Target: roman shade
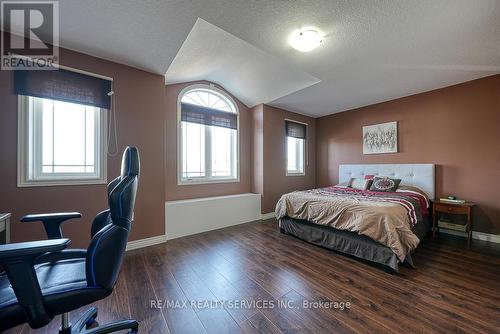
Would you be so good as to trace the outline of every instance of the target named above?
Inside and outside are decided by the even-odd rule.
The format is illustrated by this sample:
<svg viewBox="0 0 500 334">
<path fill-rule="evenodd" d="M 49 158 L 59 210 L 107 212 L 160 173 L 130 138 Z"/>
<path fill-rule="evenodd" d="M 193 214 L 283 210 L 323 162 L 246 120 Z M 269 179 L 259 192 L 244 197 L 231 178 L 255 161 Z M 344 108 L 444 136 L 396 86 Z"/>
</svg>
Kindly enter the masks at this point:
<svg viewBox="0 0 500 334">
<path fill-rule="evenodd" d="M 215 109 L 187 103 L 181 102 L 181 121 L 193 123 L 203 124 L 204 125 L 221 127 L 233 129 L 237 129 L 237 113 L 227 112 Z"/>
<path fill-rule="evenodd" d="M 292 137 L 302 139 L 306 139 L 306 124 L 295 122 L 288 120 L 285 121 L 286 129 L 286 136 L 288 137 Z"/>
<path fill-rule="evenodd" d="M 111 105 L 111 96 L 107 94 L 112 91 L 111 85 L 112 81 L 68 70 L 60 69 L 56 70 L 17 70 L 14 74 L 14 93 L 20 95 L 24 95 L 87 105 L 101 108 L 110 109 Z"/>
</svg>

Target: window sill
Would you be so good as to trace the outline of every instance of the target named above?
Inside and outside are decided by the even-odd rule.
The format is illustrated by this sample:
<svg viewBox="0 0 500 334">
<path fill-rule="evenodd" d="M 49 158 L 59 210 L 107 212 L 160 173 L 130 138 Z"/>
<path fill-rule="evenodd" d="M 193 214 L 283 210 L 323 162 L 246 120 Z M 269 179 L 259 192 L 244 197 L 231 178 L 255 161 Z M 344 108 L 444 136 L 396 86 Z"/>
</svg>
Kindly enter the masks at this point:
<svg viewBox="0 0 500 334">
<path fill-rule="evenodd" d="M 27 187 L 34 187 L 55 186 L 66 186 L 89 185 L 98 185 L 107 184 L 107 180 L 103 179 L 81 179 L 79 180 L 47 180 L 25 181 L 18 181 L 17 186 L 18 188 Z"/>
<path fill-rule="evenodd" d="M 240 178 L 232 178 L 230 179 L 202 179 L 196 180 L 198 179 L 186 180 L 178 180 L 177 185 L 181 186 L 188 185 L 192 185 L 213 184 L 234 183 L 238 183 L 240 182 Z"/>
<path fill-rule="evenodd" d="M 286 176 L 305 176 L 305 173 L 298 173 L 288 172 L 287 171 Z"/>
</svg>

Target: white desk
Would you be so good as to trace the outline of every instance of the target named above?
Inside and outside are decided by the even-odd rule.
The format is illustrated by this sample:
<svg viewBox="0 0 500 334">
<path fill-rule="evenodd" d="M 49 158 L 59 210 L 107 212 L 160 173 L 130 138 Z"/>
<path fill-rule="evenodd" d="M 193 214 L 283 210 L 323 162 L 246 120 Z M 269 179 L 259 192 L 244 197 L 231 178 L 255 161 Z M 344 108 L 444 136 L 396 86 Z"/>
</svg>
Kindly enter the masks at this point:
<svg viewBox="0 0 500 334">
<path fill-rule="evenodd" d="M 6 243 L 9 243 L 10 241 L 10 220 L 11 214 L 9 213 L 0 213 L 0 233 L 5 232 L 5 239 Z"/>
</svg>

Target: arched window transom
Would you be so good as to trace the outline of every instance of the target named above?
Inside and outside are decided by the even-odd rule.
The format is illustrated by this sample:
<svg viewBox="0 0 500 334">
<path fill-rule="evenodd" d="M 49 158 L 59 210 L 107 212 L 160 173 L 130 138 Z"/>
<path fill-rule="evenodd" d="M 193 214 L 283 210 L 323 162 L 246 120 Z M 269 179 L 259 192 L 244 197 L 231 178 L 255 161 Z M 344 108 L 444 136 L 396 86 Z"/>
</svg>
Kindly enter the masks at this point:
<svg viewBox="0 0 500 334">
<path fill-rule="evenodd" d="M 199 89 L 193 89 L 182 95 L 181 102 L 188 103 L 196 105 L 210 108 L 222 111 L 235 113 L 235 106 L 228 98 L 212 89 L 205 89 L 201 88 Z"/>
</svg>

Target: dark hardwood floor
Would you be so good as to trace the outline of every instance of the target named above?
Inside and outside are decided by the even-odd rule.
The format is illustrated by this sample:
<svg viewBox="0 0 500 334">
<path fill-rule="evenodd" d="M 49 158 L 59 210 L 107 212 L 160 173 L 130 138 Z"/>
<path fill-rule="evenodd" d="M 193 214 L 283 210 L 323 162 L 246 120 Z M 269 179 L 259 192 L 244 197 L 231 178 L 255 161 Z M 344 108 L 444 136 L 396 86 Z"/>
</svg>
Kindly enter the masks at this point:
<svg viewBox="0 0 500 334">
<path fill-rule="evenodd" d="M 401 267 L 399 275 L 391 275 L 372 265 L 309 244 L 278 232 L 275 220 L 261 223 L 251 223 L 173 240 L 163 244 L 127 253 L 123 269 L 115 292 L 105 300 L 98 303 L 100 323 L 131 317 L 140 320 L 141 333 L 377 333 L 500 333 L 500 248 L 475 241 L 471 250 L 465 250 L 463 240 L 444 238 L 438 240 L 426 239 L 419 247 L 414 255 L 415 269 Z M 56 318 L 48 327 L 37 332 L 56 333 L 60 322 Z M 304 308 L 303 301 L 314 301 L 333 308 Z M 178 301 L 169 307 L 151 307 L 158 301 Z M 29 333 L 34 331 L 25 326 L 16 328 L 8 333 Z M 235 307 L 238 301 L 255 302 L 257 307 Z M 335 303 L 351 303 L 342 309 Z M 216 307 L 220 301 L 225 301 L 225 307 Z M 77 318 L 83 309 L 72 313 Z M 198 301 L 199 305 L 191 305 L 189 301 Z"/>
</svg>

